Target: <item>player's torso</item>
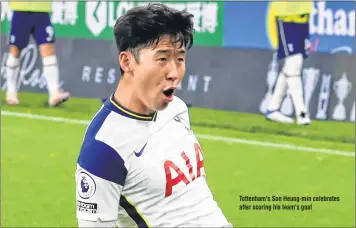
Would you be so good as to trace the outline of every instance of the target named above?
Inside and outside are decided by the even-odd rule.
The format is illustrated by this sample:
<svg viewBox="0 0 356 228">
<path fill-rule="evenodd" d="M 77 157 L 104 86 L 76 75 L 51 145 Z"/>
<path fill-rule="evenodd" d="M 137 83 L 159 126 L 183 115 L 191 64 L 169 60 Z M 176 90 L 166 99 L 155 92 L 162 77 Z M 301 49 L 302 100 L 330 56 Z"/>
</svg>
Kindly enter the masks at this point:
<svg viewBox="0 0 356 228">
<path fill-rule="evenodd" d="M 14 11 L 36 12 L 45 12 L 49 13 L 53 10 L 52 9 L 51 1 L 33 2 L 35 1 L 21 1 L 11 0 L 9 4 L 11 10 Z"/>
<path fill-rule="evenodd" d="M 221 211 L 214 200 L 205 180 L 205 176 L 203 156 L 201 148 L 195 136 L 178 117 L 170 120 L 163 128 L 148 138 L 147 143 L 143 142 L 128 159 L 128 172 L 123 191 L 121 203 L 124 208 L 129 202 L 137 208 L 132 211 L 138 218 L 145 225 L 157 227 L 188 226 L 197 226 L 202 225 L 209 226 L 225 226 L 227 222 Z M 126 213 L 124 209 L 119 211 L 124 214 L 119 220 L 120 222 Z M 122 225 L 129 225 L 124 223 Z"/>
</svg>

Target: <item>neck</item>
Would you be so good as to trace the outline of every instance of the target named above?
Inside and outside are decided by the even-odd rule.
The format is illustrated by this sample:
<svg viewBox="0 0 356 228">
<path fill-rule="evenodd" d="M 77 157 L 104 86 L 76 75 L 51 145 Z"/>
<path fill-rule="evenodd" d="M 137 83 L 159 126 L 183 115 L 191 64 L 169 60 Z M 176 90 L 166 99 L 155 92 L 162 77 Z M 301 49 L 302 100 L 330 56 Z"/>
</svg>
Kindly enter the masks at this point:
<svg viewBox="0 0 356 228">
<path fill-rule="evenodd" d="M 113 98 L 115 102 L 116 102 L 121 106 L 133 112 L 144 115 L 148 115 L 152 113 L 152 111 L 144 105 L 142 101 L 138 98 L 136 94 L 134 94 L 133 84 L 123 79 L 120 79 Z"/>
</svg>

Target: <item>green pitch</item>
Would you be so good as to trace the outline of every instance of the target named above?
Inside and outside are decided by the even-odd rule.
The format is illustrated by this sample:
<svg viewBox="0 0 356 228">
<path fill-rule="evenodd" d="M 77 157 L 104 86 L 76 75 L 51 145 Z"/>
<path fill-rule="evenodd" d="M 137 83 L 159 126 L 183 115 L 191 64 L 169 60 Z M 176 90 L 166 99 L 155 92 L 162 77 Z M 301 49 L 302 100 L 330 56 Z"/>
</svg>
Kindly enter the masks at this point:
<svg viewBox="0 0 356 228">
<path fill-rule="evenodd" d="M 237 227 L 304 227 L 355 227 L 355 124 L 348 123 L 314 121 L 311 126 L 287 126 L 266 121 L 262 116 L 257 115 L 192 108 L 190 112 L 193 130 L 201 136 L 200 140 L 204 155 L 207 179 L 215 198 L 229 220 Z M 3 112 L 1 119 L 1 227 L 76 227 L 75 209 L 76 211 L 74 174 L 76 167 L 76 161 L 86 125 L 78 123 L 55 122 L 48 120 L 10 116 Z M 2 111 L 32 114 L 84 120 L 89 120 L 101 105 L 100 100 L 73 99 L 63 106 L 56 108 L 47 108 L 42 105 L 47 99 L 46 95 L 39 94 L 21 93 L 21 105 L 17 107 L 2 106 Z M 271 196 L 303 197 L 310 196 L 312 200 L 316 196 L 338 197 L 340 201 L 308 201 L 302 202 L 288 201 L 241 201 L 242 196 L 273 198 Z M 281 144 L 290 144 L 289 149 L 281 148 Z M 267 210 L 274 205 L 280 210 Z M 262 144 L 267 141 L 274 144 Z M 336 155 L 335 150 L 342 151 Z M 320 148 L 332 151 L 321 151 Z M 257 211 L 256 204 L 261 210 Z"/>
</svg>

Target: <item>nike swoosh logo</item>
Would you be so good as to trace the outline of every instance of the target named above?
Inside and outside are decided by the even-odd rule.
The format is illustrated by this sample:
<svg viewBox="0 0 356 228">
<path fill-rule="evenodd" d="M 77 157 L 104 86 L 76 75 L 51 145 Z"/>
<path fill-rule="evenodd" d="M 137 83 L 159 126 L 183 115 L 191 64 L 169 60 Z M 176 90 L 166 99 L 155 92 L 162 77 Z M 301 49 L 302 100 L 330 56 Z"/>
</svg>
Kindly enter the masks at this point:
<svg viewBox="0 0 356 228">
<path fill-rule="evenodd" d="M 141 149 L 139 152 L 134 151 L 136 152 L 134 152 L 137 157 L 140 157 L 142 154 L 147 144 L 147 141 L 146 143 Z"/>
</svg>

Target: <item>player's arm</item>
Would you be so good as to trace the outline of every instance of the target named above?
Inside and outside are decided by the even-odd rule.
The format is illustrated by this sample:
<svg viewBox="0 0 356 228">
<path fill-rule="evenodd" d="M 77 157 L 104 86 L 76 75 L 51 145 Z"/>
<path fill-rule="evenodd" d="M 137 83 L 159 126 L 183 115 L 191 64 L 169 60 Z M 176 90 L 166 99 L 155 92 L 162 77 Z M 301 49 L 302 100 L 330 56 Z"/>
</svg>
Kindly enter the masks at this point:
<svg viewBox="0 0 356 228">
<path fill-rule="evenodd" d="M 90 221 L 78 219 L 78 227 L 81 228 L 97 228 L 101 227 L 110 228 L 116 228 L 117 226 L 115 221 L 107 222 L 103 222 L 100 220 L 93 222 L 94 221 Z"/>
<path fill-rule="evenodd" d="M 76 186 L 77 214 L 76 212 L 79 227 L 115 227 L 118 218 L 118 214 L 120 197 L 124 183 L 127 174 L 127 170 L 124 161 L 119 154 L 112 148 L 104 143 L 94 139 L 83 144 L 78 161 L 76 173 Z"/>
</svg>

